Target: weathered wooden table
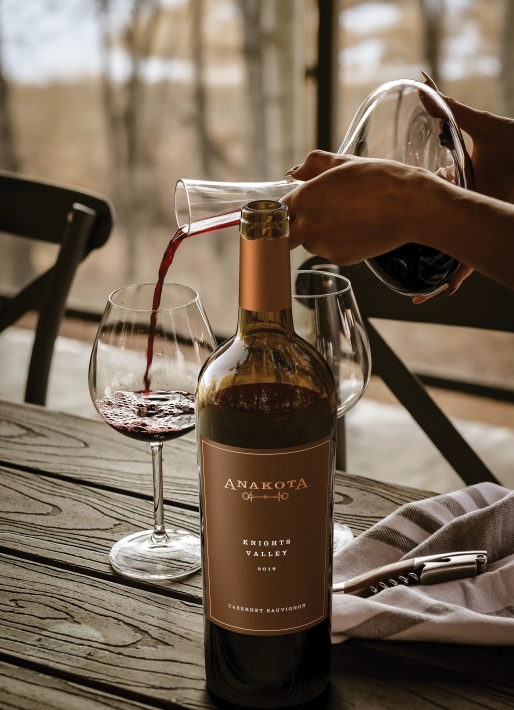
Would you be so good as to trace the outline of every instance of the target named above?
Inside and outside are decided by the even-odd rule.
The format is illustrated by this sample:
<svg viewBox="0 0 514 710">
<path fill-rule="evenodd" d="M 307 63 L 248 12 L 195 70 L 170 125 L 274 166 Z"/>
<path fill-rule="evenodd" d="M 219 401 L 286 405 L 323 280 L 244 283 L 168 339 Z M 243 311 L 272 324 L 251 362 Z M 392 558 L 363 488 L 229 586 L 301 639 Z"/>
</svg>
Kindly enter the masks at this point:
<svg viewBox="0 0 514 710">
<path fill-rule="evenodd" d="M 152 516 L 150 455 L 147 446 L 124 438 L 102 423 L 47 411 L 39 407 L 0 403 L 0 708 L 103 710 L 107 708 L 212 708 L 217 706 L 207 691 L 204 678 L 200 574 L 181 582 L 149 586 L 133 583 L 112 574 L 107 554 L 113 543 L 125 534 L 149 526 Z M 314 707 L 374 710 L 380 708 L 488 708 L 496 710 L 514 708 L 514 663 L 512 649 L 354 641 L 334 646 L 331 688 Z M 346 521 L 357 534 L 406 502 L 427 496 L 427 492 L 378 483 L 362 477 L 337 474 L 337 519 Z M 198 526 L 195 450 L 193 439 L 185 438 L 165 446 L 165 493 L 167 522 L 195 530 Z"/>
</svg>

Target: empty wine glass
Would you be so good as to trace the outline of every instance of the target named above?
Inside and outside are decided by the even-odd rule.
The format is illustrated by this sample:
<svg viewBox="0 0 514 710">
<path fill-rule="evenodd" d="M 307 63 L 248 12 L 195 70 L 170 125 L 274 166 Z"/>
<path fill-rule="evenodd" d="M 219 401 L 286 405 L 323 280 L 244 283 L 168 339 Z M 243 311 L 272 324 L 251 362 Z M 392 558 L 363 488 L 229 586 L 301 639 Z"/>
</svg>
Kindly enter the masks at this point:
<svg viewBox="0 0 514 710">
<path fill-rule="evenodd" d="M 89 387 L 93 404 L 106 423 L 125 436 L 150 443 L 153 466 L 154 504 L 154 529 L 132 534 L 116 543 L 110 553 L 110 561 L 113 568 L 122 575 L 140 580 L 182 579 L 201 568 L 200 537 L 189 530 L 164 528 L 162 458 L 163 442 L 175 439 L 193 430 L 195 426 L 195 389 L 201 367 L 216 346 L 215 340 L 197 292 L 188 286 L 172 283 L 164 283 L 159 310 L 151 311 L 155 286 L 152 282 L 130 285 L 114 291 L 109 297 L 92 352 L 89 371 Z"/>
<path fill-rule="evenodd" d="M 368 337 L 354 297 L 350 281 L 337 273 L 330 272 L 331 265 L 321 265 L 315 270 L 292 270 L 293 308 L 293 318 L 296 332 L 318 350 L 328 363 L 333 374 L 336 385 L 338 401 L 337 417 L 342 417 L 357 403 L 364 393 L 368 385 L 371 371 L 371 357 Z M 352 540 L 353 534 L 348 526 L 334 521 L 334 551 Z"/>
</svg>

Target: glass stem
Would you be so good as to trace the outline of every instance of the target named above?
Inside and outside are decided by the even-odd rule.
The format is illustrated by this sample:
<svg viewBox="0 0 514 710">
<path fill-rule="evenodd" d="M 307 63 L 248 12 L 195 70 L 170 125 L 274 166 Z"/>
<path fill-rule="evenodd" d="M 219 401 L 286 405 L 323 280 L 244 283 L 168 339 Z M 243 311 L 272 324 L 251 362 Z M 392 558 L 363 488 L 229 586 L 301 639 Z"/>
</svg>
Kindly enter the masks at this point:
<svg viewBox="0 0 514 710">
<path fill-rule="evenodd" d="M 168 538 L 166 534 L 164 522 L 163 495 L 162 457 L 163 442 L 155 442 L 151 444 L 153 472 L 154 500 L 154 530 L 151 541 L 155 544 L 165 544 Z"/>
</svg>

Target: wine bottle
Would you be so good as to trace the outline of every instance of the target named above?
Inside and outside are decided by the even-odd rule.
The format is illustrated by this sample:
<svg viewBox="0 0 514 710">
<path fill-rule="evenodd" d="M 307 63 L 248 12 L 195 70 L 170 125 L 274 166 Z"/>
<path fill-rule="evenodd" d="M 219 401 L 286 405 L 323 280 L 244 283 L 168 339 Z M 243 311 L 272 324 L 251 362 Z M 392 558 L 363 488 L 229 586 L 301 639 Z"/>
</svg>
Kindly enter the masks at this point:
<svg viewBox="0 0 514 710">
<path fill-rule="evenodd" d="M 241 214 L 239 315 L 236 335 L 213 352 L 200 374 L 197 395 L 197 420 L 204 585 L 205 649 L 207 681 L 210 692 L 230 702 L 253 707 L 270 708 L 296 705 L 319 695 L 328 684 L 330 663 L 330 633 L 333 481 L 336 413 L 336 394 L 332 372 L 318 352 L 295 333 L 292 320 L 287 206 L 279 202 L 263 200 L 246 203 Z"/>
</svg>

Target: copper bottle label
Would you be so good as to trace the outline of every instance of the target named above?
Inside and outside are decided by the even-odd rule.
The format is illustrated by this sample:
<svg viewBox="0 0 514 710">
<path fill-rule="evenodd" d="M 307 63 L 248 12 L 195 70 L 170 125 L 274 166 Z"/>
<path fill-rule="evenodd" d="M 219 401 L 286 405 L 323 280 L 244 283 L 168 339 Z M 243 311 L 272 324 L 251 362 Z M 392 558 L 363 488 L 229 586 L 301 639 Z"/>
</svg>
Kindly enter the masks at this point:
<svg viewBox="0 0 514 710">
<path fill-rule="evenodd" d="M 201 480 L 204 540 L 203 554 L 207 618 L 223 628 L 245 634 L 258 635 L 279 635 L 297 632 L 316 625 L 328 617 L 331 531 L 329 523 L 332 482 L 332 444 L 331 437 L 300 447 L 281 449 L 248 449 L 232 447 L 201 437 Z"/>
</svg>

